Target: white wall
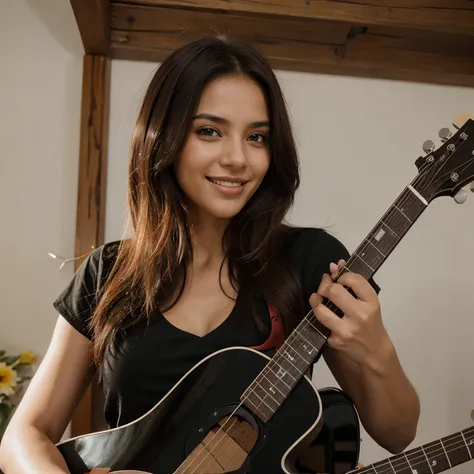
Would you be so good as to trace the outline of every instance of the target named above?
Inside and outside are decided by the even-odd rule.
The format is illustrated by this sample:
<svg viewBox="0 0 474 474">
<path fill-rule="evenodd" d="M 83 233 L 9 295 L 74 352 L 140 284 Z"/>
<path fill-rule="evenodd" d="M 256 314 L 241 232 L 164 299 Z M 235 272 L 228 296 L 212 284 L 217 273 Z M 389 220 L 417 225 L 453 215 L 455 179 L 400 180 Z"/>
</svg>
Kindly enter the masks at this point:
<svg viewBox="0 0 474 474">
<path fill-rule="evenodd" d="M 402 190 L 416 176 L 415 159 L 422 153 L 421 145 L 426 138 L 436 141 L 439 128 L 450 125 L 456 114 L 474 103 L 474 90 L 386 81 L 278 72 L 289 105 L 297 138 L 302 166 L 302 184 L 291 218 L 294 223 L 317 226 L 331 226 L 331 231 L 343 241 L 353 251 Z M 474 378 L 472 374 L 474 323 L 472 316 L 474 305 L 474 242 L 474 193 L 462 207 L 447 198 L 433 202 L 377 274 L 377 281 L 383 289 L 380 296 L 385 323 L 397 347 L 402 363 L 421 398 L 422 411 L 418 434 L 413 447 L 472 425 L 470 413 L 474 406 Z M 124 225 L 128 145 L 139 102 L 156 64 L 114 61 L 112 65 L 112 86 L 110 136 L 110 162 L 108 178 L 106 240 L 119 239 Z M 361 457 L 363 463 L 373 462 L 389 455 L 364 434 Z M 316 367 L 314 382 L 320 388 L 336 384 L 322 361 Z M 472 463 L 452 469 L 452 474 L 471 473 Z"/>
<path fill-rule="evenodd" d="M 69 281 L 73 273 L 71 264 L 58 273 L 59 264 L 47 256 L 48 252 L 69 256 L 74 255 L 79 131 L 83 50 L 69 3 L 60 0 L 46 1 L 3 0 L 0 4 L 0 55 L 2 62 L 0 77 L 0 208 L 1 223 L 0 244 L 0 302 L 0 347 L 16 353 L 31 349 L 42 358 L 49 343 L 57 315 L 51 303 Z M 61 28 L 49 29 L 59 24 Z"/>
</svg>

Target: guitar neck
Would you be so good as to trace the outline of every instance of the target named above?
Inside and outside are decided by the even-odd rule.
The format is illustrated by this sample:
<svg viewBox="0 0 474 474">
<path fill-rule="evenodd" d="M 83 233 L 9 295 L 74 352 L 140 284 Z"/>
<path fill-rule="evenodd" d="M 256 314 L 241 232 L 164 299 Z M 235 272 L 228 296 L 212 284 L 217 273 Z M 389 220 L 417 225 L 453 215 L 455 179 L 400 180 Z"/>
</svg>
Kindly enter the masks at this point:
<svg viewBox="0 0 474 474">
<path fill-rule="evenodd" d="M 326 343 L 330 333 L 316 318 L 311 310 L 288 337 L 285 342 L 262 372 L 247 389 L 242 398 L 247 407 L 264 420 L 269 420 L 279 407 L 288 396 L 293 388 L 320 354 Z M 359 273 L 368 279 L 372 277 L 426 208 L 428 203 L 413 186 L 409 185 L 403 191 L 350 257 L 339 276 L 348 271 Z M 344 314 L 333 304 L 327 300 L 326 305 L 340 317 Z"/>
<path fill-rule="evenodd" d="M 474 426 L 451 435 L 399 454 L 357 470 L 351 471 L 352 473 L 365 474 L 400 474 L 425 473 L 436 474 L 471 460 L 474 458 Z"/>
</svg>

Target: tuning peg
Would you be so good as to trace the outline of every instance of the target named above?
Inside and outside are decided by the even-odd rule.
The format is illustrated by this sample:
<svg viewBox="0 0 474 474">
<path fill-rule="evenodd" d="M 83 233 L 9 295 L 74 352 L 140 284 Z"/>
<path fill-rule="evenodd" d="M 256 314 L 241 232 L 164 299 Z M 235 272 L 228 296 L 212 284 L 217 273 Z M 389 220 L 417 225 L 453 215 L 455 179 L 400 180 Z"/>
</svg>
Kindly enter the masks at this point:
<svg viewBox="0 0 474 474">
<path fill-rule="evenodd" d="M 461 189 L 454 197 L 455 202 L 459 204 L 463 204 L 467 199 L 467 194 L 465 190 L 463 189 Z"/>
<path fill-rule="evenodd" d="M 447 141 L 452 135 L 452 133 L 450 129 L 446 127 L 445 127 L 441 129 L 440 130 L 438 135 L 442 141 Z"/>
<path fill-rule="evenodd" d="M 428 140 L 423 143 L 422 147 L 425 153 L 429 154 L 430 153 L 435 150 L 435 145 L 433 141 L 429 140 Z"/>
</svg>

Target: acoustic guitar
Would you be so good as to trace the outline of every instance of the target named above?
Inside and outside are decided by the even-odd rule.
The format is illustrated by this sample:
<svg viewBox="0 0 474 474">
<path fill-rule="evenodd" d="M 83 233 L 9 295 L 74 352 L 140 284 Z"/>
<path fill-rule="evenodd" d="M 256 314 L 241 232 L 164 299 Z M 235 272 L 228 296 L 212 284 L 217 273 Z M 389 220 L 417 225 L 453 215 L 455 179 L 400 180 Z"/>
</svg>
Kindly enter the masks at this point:
<svg viewBox="0 0 474 474">
<path fill-rule="evenodd" d="M 254 349 L 243 347 L 226 348 L 208 356 L 197 364 L 147 413 L 133 422 L 119 427 L 66 440 L 57 445 L 72 474 L 82 474 L 98 467 L 108 468 L 116 474 L 132 470 L 156 474 L 214 474 L 223 472 L 271 474 L 276 473 L 298 473 L 298 458 L 317 436 L 323 425 L 323 408 L 321 396 L 305 373 L 311 365 L 319 359 L 330 333 L 310 311 L 271 358 Z M 452 135 L 442 132 L 443 142 L 437 150 L 430 146 L 415 162 L 418 172 L 412 182 L 408 184 L 350 257 L 339 276 L 348 271 L 359 273 L 368 279 L 373 276 L 432 201 L 442 196 L 451 196 L 459 203 L 464 202 L 466 194 L 463 188 L 474 180 L 474 119 L 464 114 L 453 123 L 458 130 Z M 444 461 L 432 458 L 439 464 L 430 466 L 429 474 L 438 472 Z M 387 474 L 393 472 L 385 468 L 379 472 L 373 466 L 371 474 Z M 342 313 L 329 301 L 325 304 L 341 317 Z M 405 465 L 400 472 L 416 472 Z M 424 473 L 421 463 L 418 474 Z"/>
<path fill-rule="evenodd" d="M 406 474 L 437 474 L 474 459 L 474 426 L 390 457 L 365 467 L 357 463 L 360 450 L 360 426 L 357 411 L 348 396 L 339 389 L 333 388 L 319 390 L 323 408 L 323 421 L 322 428 L 313 442 L 296 464 L 298 472 L 308 474 L 330 473 L 335 474 Z M 131 470 L 111 471 L 107 468 L 94 468 L 89 474 L 149 474 L 142 471 Z"/>
</svg>

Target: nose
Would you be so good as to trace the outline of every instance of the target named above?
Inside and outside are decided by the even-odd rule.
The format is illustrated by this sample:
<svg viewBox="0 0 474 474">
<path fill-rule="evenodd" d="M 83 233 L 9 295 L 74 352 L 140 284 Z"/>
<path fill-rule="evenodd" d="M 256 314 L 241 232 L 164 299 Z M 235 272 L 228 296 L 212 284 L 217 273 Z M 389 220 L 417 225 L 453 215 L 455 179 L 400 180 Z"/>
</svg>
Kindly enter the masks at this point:
<svg viewBox="0 0 474 474">
<path fill-rule="evenodd" d="M 247 159 L 245 148 L 245 144 L 243 144 L 241 139 L 237 139 L 230 140 L 225 148 L 224 152 L 221 158 L 221 165 L 225 167 L 230 167 L 241 168 L 246 165 Z"/>
</svg>

